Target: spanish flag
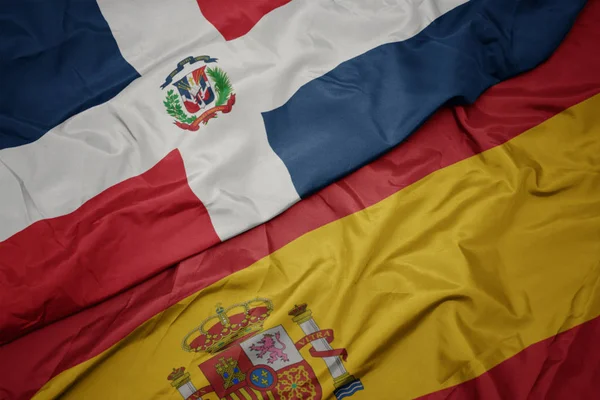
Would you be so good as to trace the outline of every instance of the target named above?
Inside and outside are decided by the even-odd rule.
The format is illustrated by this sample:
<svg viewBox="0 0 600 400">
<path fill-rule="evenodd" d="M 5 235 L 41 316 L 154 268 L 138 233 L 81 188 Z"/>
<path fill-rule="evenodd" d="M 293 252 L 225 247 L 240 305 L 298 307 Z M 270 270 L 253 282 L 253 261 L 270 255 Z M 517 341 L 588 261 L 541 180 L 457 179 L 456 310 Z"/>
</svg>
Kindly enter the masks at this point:
<svg viewBox="0 0 600 400">
<path fill-rule="evenodd" d="M 589 1 L 558 48 L 538 67 L 493 85 L 470 104 L 447 101 L 404 141 L 360 168 L 317 191 L 308 190 L 281 215 L 229 239 L 203 242 L 201 252 L 175 252 L 181 260 L 133 282 L 133 267 L 121 275 L 92 270 L 100 290 L 105 282 L 121 289 L 101 298 L 82 290 L 72 299 L 68 288 L 56 287 L 47 304 L 73 300 L 69 310 L 28 325 L 30 315 L 6 310 L 16 322 L 0 347 L 0 399 L 17 399 L 320 400 L 487 399 L 600 399 L 600 73 L 600 28 L 600 0 Z M 265 113 L 265 127 L 275 129 L 286 121 L 301 124 L 295 114 L 301 97 L 319 88 L 303 86 L 286 106 Z M 224 39 L 235 41 L 261 19 L 251 14 L 233 26 L 214 16 L 214 26 L 221 26 Z M 159 186 L 159 170 L 150 170 L 136 182 Z M 138 253 L 160 254 L 160 245 L 135 249 Z M 174 180 L 168 196 L 185 195 Z M 295 178 L 292 167 L 291 178 L 297 189 L 309 181 Z M 174 152 L 167 161 L 186 170 Z M 0 269 L 0 283 L 16 278 Z M 77 253 L 77 265 L 86 266 L 84 253 Z M 299 161 L 287 149 L 281 157 Z M 206 126 L 229 117 L 224 112 Z M 280 1 L 282 9 L 298 0 Z M 178 236 L 175 224 L 166 234 Z"/>
</svg>

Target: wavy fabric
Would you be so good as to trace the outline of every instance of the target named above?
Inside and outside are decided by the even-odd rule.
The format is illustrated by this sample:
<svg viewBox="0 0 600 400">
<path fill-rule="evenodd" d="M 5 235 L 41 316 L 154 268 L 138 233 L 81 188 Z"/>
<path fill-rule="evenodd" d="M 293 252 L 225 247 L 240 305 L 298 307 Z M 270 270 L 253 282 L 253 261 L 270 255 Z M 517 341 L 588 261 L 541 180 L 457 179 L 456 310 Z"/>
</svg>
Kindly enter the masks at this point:
<svg viewBox="0 0 600 400">
<path fill-rule="evenodd" d="M 0 302 L 11 306 L 0 310 L 0 343 L 7 343 L 25 334 L 118 294 L 219 241 L 232 237 L 278 214 L 300 199 L 284 163 L 269 146 L 260 112 L 274 107 L 302 84 L 340 63 L 393 37 L 396 42 L 413 36 L 465 0 L 429 0 L 418 3 L 401 3 L 390 9 L 386 22 L 323 2 L 291 2 L 265 15 L 249 33 L 235 40 L 224 42 L 212 24 L 204 19 L 196 1 L 181 0 L 176 8 L 165 2 L 132 10 L 133 2 L 101 0 L 98 4 L 123 57 L 142 75 L 109 101 L 90 108 L 51 128 L 33 143 L 0 150 L 0 181 L 1 191 L 0 226 Z M 123 251 L 118 242 L 109 239 L 121 237 L 120 227 L 141 220 L 152 228 L 125 241 L 141 251 L 161 242 L 168 246 L 149 262 L 134 251 Z M 154 203 L 155 210 L 135 206 L 137 186 L 130 183 L 143 181 L 143 174 L 151 170 L 158 177 L 143 195 Z M 327 24 L 313 24 L 311 35 L 324 35 L 338 51 L 332 53 L 328 46 L 311 46 L 305 41 L 306 23 L 325 17 Z M 41 9 L 26 13 L 27 3 L 20 3 L 2 13 L 44 20 Z M 182 158 L 185 173 L 173 178 L 168 156 L 176 151 Z M 172 198 L 162 195 L 172 189 L 188 193 L 188 188 L 199 201 L 191 203 L 186 196 Z M 283 21 L 295 23 L 276 38 L 270 32 Z M 361 40 L 348 38 L 347 32 L 358 28 L 367 33 Z M 297 62 L 296 51 L 301 48 L 309 63 Z M 180 26 L 195 26 L 189 35 L 183 35 Z M 65 26 L 77 16 L 65 11 Z M 171 86 L 160 88 L 175 70 Z M 157 220 L 172 218 L 165 230 Z M 330 18 L 341 21 L 332 33 Z M 123 201 L 110 201 L 113 193 L 119 193 Z M 87 243 L 74 251 L 69 243 Z M 90 209 L 95 210 L 93 220 L 85 219 Z M 197 237 L 186 234 L 190 230 L 198 231 Z M 15 78 L 6 84 L 17 84 L 21 80 Z M 186 88 L 188 77 L 195 86 Z M 207 62 L 189 63 L 190 58 Z M 284 80 L 290 84 L 268 84 Z M 174 179 L 180 186 L 172 188 Z"/>
<path fill-rule="evenodd" d="M 319 76 L 336 76 L 336 81 L 352 81 L 346 70 L 349 62 L 355 74 L 362 70 L 364 83 L 375 76 L 370 68 L 376 64 L 406 97 L 396 97 L 399 102 L 421 103 L 421 96 L 438 99 L 424 107 L 423 118 L 448 99 L 444 91 L 428 93 L 428 83 L 419 94 L 409 82 L 448 78 L 455 90 L 478 93 L 489 84 L 517 73 L 545 59 L 565 34 L 584 2 L 570 2 L 556 15 L 553 4 L 527 8 L 512 1 L 480 0 L 465 4 L 463 0 L 431 0 L 413 3 L 354 5 L 343 2 L 291 2 L 259 9 L 267 14 L 244 36 L 225 42 L 204 36 L 211 23 L 199 24 L 197 38 L 185 37 L 204 54 L 190 54 L 190 46 L 182 46 L 183 37 L 172 43 L 173 33 L 161 30 L 170 23 L 197 22 L 202 15 L 195 2 L 168 9 L 169 21 L 164 20 L 165 5 L 140 11 L 139 30 L 131 28 L 129 2 L 100 1 L 100 7 L 123 57 L 142 75 L 110 100 L 72 116 L 62 123 L 58 120 L 34 142 L 0 151 L 0 184 L 3 188 L 0 226 L 0 263 L 5 280 L 0 281 L 0 300 L 10 306 L 0 311 L 0 342 L 4 343 L 109 298 L 219 241 L 230 238 L 277 215 L 298 201 L 299 197 L 338 178 L 340 164 L 355 170 L 383 150 L 360 146 L 341 164 L 332 147 L 329 158 L 290 143 L 290 151 L 302 159 L 330 160 L 318 168 L 326 175 L 308 179 L 315 184 L 298 192 L 295 168 L 273 140 L 275 133 L 295 139 L 280 122 L 275 131 L 261 113 L 282 105 L 297 90 L 290 103 L 298 104 L 300 93 L 320 83 Z M 419 65 L 439 65 L 438 58 L 453 59 L 438 46 L 400 45 L 403 63 L 379 55 L 382 43 L 437 42 L 442 37 L 459 37 L 449 42 L 456 50 L 486 61 L 485 71 L 498 77 L 461 85 L 459 79 L 437 74 Z M 124 240 L 136 250 L 164 243 L 163 255 L 150 262 L 133 251 L 123 251 L 113 239 L 121 236 L 120 227 L 139 219 L 152 228 Z M 129 205 L 136 197 L 137 183 L 150 170 L 159 177 L 144 194 L 160 210 L 191 210 L 185 217 Z M 507 40 L 507 30 L 519 31 L 521 24 L 553 25 L 542 42 L 531 34 L 514 49 Z M 173 178 L 167 158 L 176 151 L 182 158 L 186 173 Z M 415 124 L 397 128 L 384 148 L 391 148 L 416 128 Z M 191 203 L 186 196 L 173 200 L 162 194 L 172 189 L 187 192 L 186 184 L 199 201 Z M 281 38 L 271 35 L 281 21 L 294 21 Z M 157 41 L 151 45 L 138 37 L 148 23 L 155 30 L 147 36 Z M 356 90 L 388 105 L 387 93 Z M 317 46 L 305 37 L 307 23 L 311 37 L 325 37 L 329 45 Z M 307 102 L 328 108 L 328 96 L 308 97 Z M 354 103 L 336 102 L 338 111 L 354 114 Z M 523 46 L 530 58 L 520 64 L 511 61 Z M 386 116 L 373 112 L 376 123 L 390 127 Z M 77 14 L 66 9 L 65 25 L 78 20 Z M 136 57 L 141 49 L 158 57 L 150 61 Z M 18 17 L 26 3 L 4 12 Z M 498 17 L 498 27 L 476 16 Z M 199 231 L 196 242 L 189 241 L 188 229 Z M 73 53 L 73 60 L 92 59 L 84 53 Z M 359 129 L 366 141 L 373 142 L 367 130 Z M 332 115 L 329 120 L 349 120 L 345 115 Z M 380 7 L 386 8 L 385 18 L 378 19 Z M 123 200 L 111 201 L 114 192 L 119 193 Z M 313 141 L 306 136 L 303 143 L 312 148 Z M 28 80 L 15 77 L 6 85 Z M 302 50 L 302 60 L 296 62 L 298 49 Z M 173 218 L 162 227 L 161 218 Z M 88 70 L 85 76 L 101 76 Z M 19 73 L 28 74 L 25 69 L 14 68 Z M 85 219 L 93 209 L 93 220 Z M 69 72 L 82 69 L 71 65 Z M 180 186 L 172 188 L 174 178 Z"/>
<path fill-rule="evenodd" d="M 422 400 L 479 399 L 499 400 L 508 398 L 515 399 L 594 399 L 600 391 L 600 347 L 597 340 L 600 330 L 600 317 L 595 319 L 530 346 L 477 378 L 447 389 L 421 397 Z"/>
<path fill-rule="evenodd" d="M 3 2 L 0 19 L 4 39 L 0 45 L 0 85 L 2 92 L 0 99 L 0 149 L 21 146 L 39 139 L 45 133 L 74 115 L 110 100 L 139 76 L 138 72 L 123 58 L 108 25 L 95 1 L 78 1 L 56 0 L 51 3 L 27 0 Z"/>
<path fill-rule="evenodd" d="M 415 397 L 471 380 L 530 346 L 600 316 L 600 272 L 595 254 L 600 254 L 600 182 L 596 115 L 600 96 L 595 96 L 500 146 L 436 172 L 371 207 L 334 222 L 305 235 L 244 270 L 231 275 L 157 315 L 106 352 L 54 378 L 34 398 L 102 398 L 171 396 L 178 389 L 177 374 L 189 373 L 185 380 L 202 393 L 219 392 L 212 369 L 235 353 L 241 373 L 250 377 L 256 369 L 277 375 L 279 393 L 303 389 L 317 400 L 320 387 L 324 399 L 344 391 L 341 381 L 362 387 L 353 394 L 358 398 L 402 399 Z M 288 362 L 277 357 L 267 364 L 253 357 L 259 343 L 266 347 L 265 334 L 280 331 L 284 346 L 275 347 L 289 354 Z M 301 350 L 306 336 L 316 348 L 315 338 L 326 338 L 332 349 L 349 354 L 338 361 L 289 350 L 292 342 Z M 226 331 L 239 329 L 236 316 L 254 316 L 245 323 L 258 330 L 232 337 Z M 285 375 L 292 367 L 315 371 L 309 381 Z M 220 354 L 207 351 L 210 335 L 221 331 Z M 252 383 L 235 383 L 231 393 L 247 393 Z M 215 320 L 210 317 L 216 303 Z M 252 364 L 244 364 L 245 353 Z"/>
<path fill-rule="evenodd" d="M 262 17 L 276 8 L 285 5 L 292 0 L 256 0 L 249 2 L 242 0 L 229 0 L 221 1 L 217 3 L 210 0 L 197 0 L 199 6 L 203 14 L 218 30 L 226 40 L 232 40 L 242 36 L 249 32 Z"/>
<path fill-rule="evenodd" d="M 1 321 L 4 330 L 0 335 L 0 339 L 7 340 L 24 334 L 35 328 L 53 322 L 57 317 L 74 312 L 89 304 L 95 304 L 105 298 L 107 293 L 119 293 L 128 285 L 137 284 L 174 262 L 220 242 L 204 206 L 189 188 L 182 156 L 175 149 L 150 170 L 110 188 L 86 203 L 70 215 L 37 222 L 23 232 L 0 244 L 0 265 L 5 275 L 1 285 L 7 289 L 1 295 L 3 309 Z M 138 218 L 141 213 L 151 218 Z M 63 294 L 56 294 L 59 285 Z M 36 288 L 23 290 L 23 286 Z"/>
<path fill-rule="evenodd" d="M 31 397 L 47 380 L 59 373 L 101 353 L 131 332 L 141 323 L 172 304 L 230 274 L 244 268 L 306 232 L 373 204 L 440 168 L 502 143 L 572 105 L 598 93 L 600 85 L 596 71 L 600 63 L 593 50 L 598 37 L 594 22 L 600 11 L 599 2 L 588 5 L 565 41 L 547 63 L 526 74 L 492 87 L 473 106 L 442 109 L 408 141 L 380 159 L 316 195 L 297 204 L 282 216 L 269 223 L 199 254 L 173 269 L 168 269 L 107 300 L 0 347 L 0 359 L 21 359 L 17 365 L 0 363 L 0 392 L 19 399 L 17 393 L 23 393 L 23 398 Z M 170 229 L 173 240 L 177 240 L 180 229 Z M 145 238 L 142 231 L 136 239 Z M 132 243 L 132 250 L 140 245 Z"/>
<path fill-rule="evenodd" d="M 556 21 L 565 18 L 554 8 L 564 2 L 558 0 L 545 3 L 543 8 L 536 7 L 535 2 L 509 1 L 471 1 L 453 10 L 410 39 L 381 46 L 343 63 L 331 71 L 300 88 L 289 101 L 277 109 L 263 114 L 269 143 L 286 164 L 298 193 L 303 197 L 345 175 L 388 150 L 403 140 L 425 121 L 436 109 L 446 103 L 459 104 L 472 103 L 485 89 L 498 82 L 534 67 L 559 44 L 567 30 L 556 29 Z M 563 9 L 568 15 L 575 16 L 584 3 L 570 2 L 571 10 Z"/>
<path fill-rule="evenodd" d="M 598 1 L 564 2 L 476 0 L 375 1 L 362 4 L 350 1 L 261 0 L 257 2 L 182 0 L 175 4 L 151 0 L 141 9 L 136 2 L 108 0 L 86 1 L 31 9 L 26 1 L 0 10 L 0 23 L 15 40 L 0 43 L 0 80 L 7 95 L 0 98 L 0 213 L 0 399 L 53 398 L 289 399 L 353 398 L 534 398 L 589 397 L 598 392 L 594 361 L 576 362 L 586 352 L 593 359 L 599 316 L 597 255 L 600 251 L 597 119 L 594 112 L 600 104 Z M 283 212 L 281 216 L 236 237 L 240 233 Z M 552 54 L 579 15 L 564 43 Z M 22 112 L 32 105 L 32 119 Z"/>
</svg>

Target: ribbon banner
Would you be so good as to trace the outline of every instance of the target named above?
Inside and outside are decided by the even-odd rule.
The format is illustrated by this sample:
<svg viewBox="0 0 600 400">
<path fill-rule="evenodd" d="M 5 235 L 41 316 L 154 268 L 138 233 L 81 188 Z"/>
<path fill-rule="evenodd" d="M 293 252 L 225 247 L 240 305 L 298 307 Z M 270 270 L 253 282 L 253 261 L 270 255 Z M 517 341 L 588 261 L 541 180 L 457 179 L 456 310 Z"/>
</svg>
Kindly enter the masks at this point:
<svg viewBox="0 0 600 400">
<path fill-rule="evenodd" d="M 161 90 L 168 86 L 172 81 L 175 76 L 184 69 L 185 65 L 190 64 L 190 65 L 201 61 L 207 64 L 216 62 L 219 60 L 216 58 L 212 58 L 208 56 L 204 55 L 195 57 L 190 56 L 182 60 L 177 64 L 177 68 L 172 71 L 167 77 L 164 83 L 160 86 Z"/>
<path fill-rule="evenodd" d="M 218 106 L 210 109 L 201 114 L 192 124 L 186 124 L 178 121 L 174 123 L 179 127 L 183 129 L 193 131 L 198 131 L 200 123 L 207 123 L 209 119 L 216 117 L 217 112 L 229 113 L 235 103 L 235 94 L 232 94 L 229 99 L 225 105 Z"/>
<path fill-rule="evenodd" d="M 310 334 L 305 336 L 301 339 L 295 343 L 296 348 L 299 350 L 316 340 L 322 339 L 330 344 L 334 339 L 334 334 L 332 329 L 325 329 Z M 314 349 L 314 347 L 310 348 L 309 352 L 313 357 L 322 358 L 329 357 L 333 357 L 340 356 L 344 362 L 347 358 L 347 351 L 345 348 L 339 349 L 335 349 L 320 351 Z"/>
<path fill-rule="evenodd" d="M 186 400 L 202 400 L 202 396 L 205 395 L 209 394 L 214 392 L 214 389 L 209 385 L 195 391 L 193 394 L 186 398 Z"/>
<path fill-rule="evenodd" d="M 200 396 L 209 394 L 214 392 L 214 390 L 211 385 L 207 385 L 207 386 L 201 388 L 196 391 L 195 394 L 201 395 Z"/>
</svg>

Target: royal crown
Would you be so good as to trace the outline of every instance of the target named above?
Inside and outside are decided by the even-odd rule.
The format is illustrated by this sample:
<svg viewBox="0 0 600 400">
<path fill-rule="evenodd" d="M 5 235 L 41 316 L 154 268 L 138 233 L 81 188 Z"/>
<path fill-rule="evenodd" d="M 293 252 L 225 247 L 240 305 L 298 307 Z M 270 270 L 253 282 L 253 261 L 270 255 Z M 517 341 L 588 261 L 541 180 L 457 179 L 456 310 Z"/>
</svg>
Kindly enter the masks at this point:
<svg viewBox="0 0 600 400">
<path fill-rule="evenodd" d="M 312 314 L 311 310 L 307 308 L 307 304 L 303 303 L 305 304 L 295 305 L 294 308 L 289 311 L 288 315 L 292 316 L 292 320 L 297 323 L 301 324 L 311 319 Z"/>
<path fill-rule="evenodd" d="M 179 368 L 174 368 L 167 378 L 171 382 L 171 386 L 172 386 L 178 389 L 190 381 L 190 374 L 186 372 L 184 366 Z"/>
<path fill-rule="evenodd" d="M 185 372 L 185 368 L 183 367 L 179 367 L 181 368 L 173 368 L 173 370 L 166 379 L 173 381 L 178 379 L 184 376 Z"/>
<path fill-rule="evenodd" d="M 289 311 L 288 315 L 293 316 L 298 316 L 304 313 L 307 309 L 307 304 L 306 303 L 299 305 L 295 305 L 294 308 Z"/>
<path fill-rule="evenodd" d="M 222 307 L 219 303 L 216 307 L 216 313 L 203 321 L 199 326 L 195 328 L 184 337 L 182 344 L 183 349 L 190 352 L 207 352 L 211 354 L 217 353 L 233 343 L 251 334 L 262 330 L 264 323 L 274 309 L 271 300 L 260 298 L 256 298 L 246 302 L 232 305 L 227 308 Z M 189 341 L 195 334 L 199 335 L 190 342 Z"/>
</svg>

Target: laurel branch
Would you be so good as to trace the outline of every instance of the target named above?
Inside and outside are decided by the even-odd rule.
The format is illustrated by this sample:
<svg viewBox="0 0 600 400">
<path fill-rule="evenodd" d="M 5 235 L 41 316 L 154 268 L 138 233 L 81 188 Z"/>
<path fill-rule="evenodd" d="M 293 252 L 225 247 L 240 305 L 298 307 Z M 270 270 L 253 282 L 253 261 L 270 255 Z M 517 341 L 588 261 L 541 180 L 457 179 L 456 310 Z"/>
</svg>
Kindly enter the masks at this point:
<svg viewBox="0 0 600 400">
<path fill-rule="evenodd" d="M 195 121 L 196 117 L 188 115 L 183 109 L 180 101 L 179 100 L 179 95 L 175 94 L 174 90 L 169 90 L 163 103 L 165 106 L 168 114 L 176 119 L 181 122 L 186 124 L 190 124 Z"/>
</svg>

